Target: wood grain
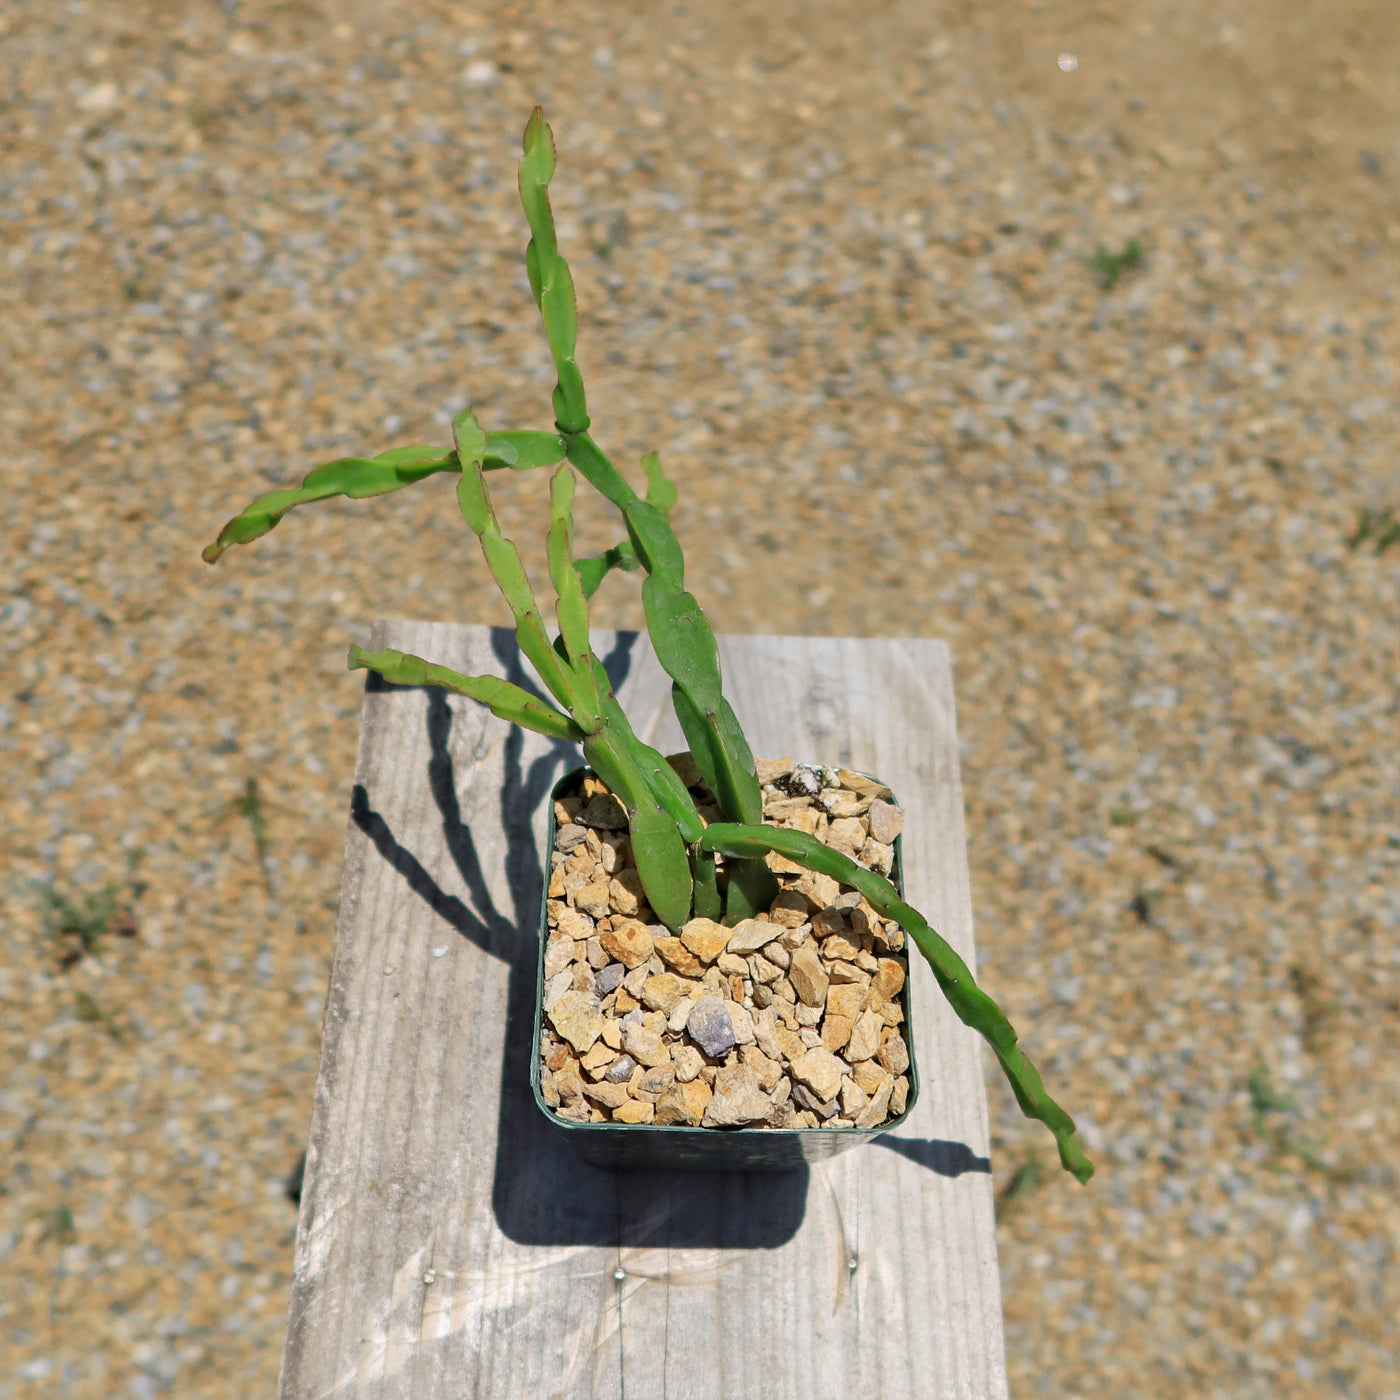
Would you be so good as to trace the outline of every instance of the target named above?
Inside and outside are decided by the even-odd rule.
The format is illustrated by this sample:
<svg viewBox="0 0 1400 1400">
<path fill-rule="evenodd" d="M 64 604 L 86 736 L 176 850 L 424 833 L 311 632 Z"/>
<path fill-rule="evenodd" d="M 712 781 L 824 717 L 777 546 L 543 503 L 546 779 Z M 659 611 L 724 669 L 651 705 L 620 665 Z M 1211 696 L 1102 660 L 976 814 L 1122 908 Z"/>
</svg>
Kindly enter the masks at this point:
<svg viewBox="0 0 1400 1400">
<path fill-rule="evenodd" d="M 515 730 L 464 698 L 373 683 L 367 688 L 320 1065 L 296 1243 L 295 1272 L 280 1390 L 282 1400 L 412 1397 L 416 1400 L 794 1400 L 1001 1400 L 1006 1391 L 986 1112 L 978 1039 L 949 1012 L 921 961 L 911 971 L 923 1095 L 903 1126 L 877 1142 L 792 1174 L 614 1173 L 582 1165 L 548 1135 L 527 1087 L 546 792 L 578 758 L 575 748 Z M 971 963 L 973 940 L 950 660 L 938 641 L 745 636 L 720 638 L 727 688 L 756 752 L 851 766 L 883 777 L 908 811 L 904 841 L 907 895 Z M 527 678 L 507 630 L 390 621 L 375 627 L 372 648 L 397 647 L 469 672 Z M 668 684 L 644 638 L 599 632 L 594 637 L 636 726 L 668 753 L 684 746 L 667 707 Z"/>
</svg>

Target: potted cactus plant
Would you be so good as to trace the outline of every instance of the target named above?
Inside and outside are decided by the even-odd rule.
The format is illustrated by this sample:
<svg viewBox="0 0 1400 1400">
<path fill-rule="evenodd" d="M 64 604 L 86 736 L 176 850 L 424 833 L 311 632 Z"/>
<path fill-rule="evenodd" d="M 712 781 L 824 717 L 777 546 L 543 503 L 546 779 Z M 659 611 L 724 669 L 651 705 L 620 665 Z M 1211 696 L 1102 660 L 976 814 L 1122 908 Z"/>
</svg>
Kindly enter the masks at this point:
<svg viewBox="0 0 1400 1400">
<path fill-rule="evenodd" d="M 907 992 L 900 953 L 912 942 L 958 1017 L 986 1037 L 1025 1112 L 1051 1129 L 1064 1167 L 1085 1182 L 1093 1172 L 1068 1115 L 1050 1098 L 1006 1018 L 957 954 L 903 897 L 897 883 L 897 808 L 877 778 L 778 763 L 757 764 L 723 689 L 716 639 L 695 595 L 686 588 L 684 553 L 667 517 L 677 495 L 653 452 L 644 459 L 647 487 L 640 495 L 594 441 L 576 357 L 577 319 L 572 275 L 558 248 L 547 188 L 556 166 L 553 136 L 537 106 L 525 128 L 518 186 L 531 232 L 526 268 L 556 367 L 553 430 L 485 431 L 469 406 L 452 419 L 452 448 L 414 445 L 331 462 L 310 471 L 300 487 L 263 494 L 224 526 L 202 557 L 212 564 L 230 546 L 258 539 L 294 507 L 323 498 L 384 495 L 440 472 L 456 475 L 458 504 L 514 617 L 518 645 L 554 702 L 495 676 L 467 676 L 406 652 L 350 650 L 349 666 L 374 670 L 391 683 L 434 685 L 469 696 L 509 722 L 580 745 L 586 766 L 555 788 L 541 935 L 539 1042 L 533 1085 L 541 1108 L 564 1130 L 603 1128 L 585 1148 L 614 1161 L 673 1160 L 751 1166 L 791 1160 L 792 1147 L 770 1152 L 742 1145 L 815 1134 L 831 1147 L 795 1149 L 811 1157 L 894 1124 L 918 1088 L 907 1058 Z M 690 752 L 667 757 L 638 739 L 590 645 L 589 600 L 612 570 L 639 572 L 647 633 L 672 686 L 672 706 Z M 547 554 L 558 628 L 552 636 L 513 543 L 503 536 L 488 493 L 488 471 L 553 466 Z M 572 507 L 578 475 L 602 494 L 622 516 L 625 538 L 597 557 L 575 558 Z M 569 881 L 575 851 L 617 879 L 627 905 L 580 911 L 580 880 Z M 745 1117 L 744 1094 L 781 1059 L 793 1101 L 785 1114 Z M 891 840 L 860 847 L 849 821 L 868 834 L 873 811 Z M 676 1057 L 645 1052 L 668 1039 L 689 1051 L 689 1077 Z M 674 1147 L 627 1148 L 626 1140 Z M 600 1015 L 608 998 L 621 1017 Z"/>
</svg>

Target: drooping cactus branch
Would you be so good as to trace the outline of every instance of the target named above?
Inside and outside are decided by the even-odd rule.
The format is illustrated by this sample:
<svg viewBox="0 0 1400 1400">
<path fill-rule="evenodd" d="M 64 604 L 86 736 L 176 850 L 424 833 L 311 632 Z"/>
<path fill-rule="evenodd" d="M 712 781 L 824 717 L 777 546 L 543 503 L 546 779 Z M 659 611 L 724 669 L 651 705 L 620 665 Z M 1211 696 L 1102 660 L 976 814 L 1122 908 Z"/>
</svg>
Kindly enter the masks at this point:
<svg viewBox="0 0 1400 1400">
<path fill-rule="evenodd" d="M 554 738 L 581 742 L 587 737 L 575 721 L 522 688 L 494 676 L 468 676 L 411 654 L 391 649 L 371 653 L 352 645 L 348 658 L 348 669 L 373 669 L 391 683 L 408 686 L 431 685 L 465 695 L 485 705 L 500 718 Z"/>
<path fill-rule="evenodd" d="M 413 445 L 389 450 L 372 458 L 353 457 L 338 459 L 313 469 L 298 488 L 283 489 L 260 496 L 223 527 L 215 542 L 205 548 L 201 557 L 211 564 L 232 544 L 248 543 L 267 533 L 295 506 L 336 496 L 358 499 L 387 494 L 438 473 L 461 470 L 456 451 L 429 445 Z M 488 435 L 483 465 L 488 470 L 506 467 L 525 469 L 562 461 L 566 445 L 558 434 L 532 430 L 509 430 Z"/>
<path fill-rule="evenodd" d="M 1016 1032 L 993 999 L 978 987 L 972 973 L 960 956 L 913 907 L 902 901 L 890 881 L 802 831 L 718 823 L 708 826 L 701 840 L 702 848 L 734 856 L 749 856 L 771 851 L 858 890 L 877 913 L 898 923 L 928 962 L 943 993 L 961 1020 L 982 1035 L 998 1058 L 1024 1114 L 1047 1124 L 1055 1136 L 1063 1166 L 1084 1183 L 1095 1171 L 1078 1141 L 1073 1120 L 1050 1098 L 1037 1071 L 1018 1046 Z"/>
</svg>

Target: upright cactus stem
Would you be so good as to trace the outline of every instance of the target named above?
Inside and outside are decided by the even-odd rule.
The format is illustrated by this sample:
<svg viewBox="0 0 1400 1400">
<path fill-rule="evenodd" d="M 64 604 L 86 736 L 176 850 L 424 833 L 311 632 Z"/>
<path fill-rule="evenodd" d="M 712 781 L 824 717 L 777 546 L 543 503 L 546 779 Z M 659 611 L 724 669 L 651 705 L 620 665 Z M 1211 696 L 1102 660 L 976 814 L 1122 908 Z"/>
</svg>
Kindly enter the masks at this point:
<svg viewBox="0 0 1400 1400">
<path fill-rule="evenodd" d="M 552 132 L 544 120 L 542 109 L 536 106 L 525 129 L 518 185 L 532 235 L 526 254 L 527 270 L 534 298 L 542 314 L 558 377 L 552 400 L 557 427 L 565 436 L 586 432 L 589 424 L 582 378 L 574 357 L 577 337 L 576 299 L 571 273 L 558 248 L 547 188 L 555 167 L 555 150 Z"/>
</svg>

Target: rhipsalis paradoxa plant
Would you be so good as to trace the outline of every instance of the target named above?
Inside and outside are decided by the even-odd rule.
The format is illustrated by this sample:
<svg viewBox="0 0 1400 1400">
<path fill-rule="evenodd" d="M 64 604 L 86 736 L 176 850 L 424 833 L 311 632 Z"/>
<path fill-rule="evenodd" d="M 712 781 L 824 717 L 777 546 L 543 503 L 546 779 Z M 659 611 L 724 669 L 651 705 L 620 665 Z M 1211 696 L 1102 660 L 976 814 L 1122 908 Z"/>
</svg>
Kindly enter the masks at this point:
<svg viewBox="0 0 1400 1400">
<path fill-rule="evenodd" d="M 1064 1166 L 1083 1182 L 1093 1173 L 1068 1115 L 1050 1098 L 1009 1022 L 955 951 L 885 878 L 803 832 L 763 826 L 761 792 L 750 748 L 723 690 L 717 645 L 703 610 L 686 586 L 684 554 L 667 517 L 677 495 L 654 453 L 645 457 L 646 491 L 640 495 L 593 440 L 576 350 L 577 316 L 572 276 L 558 247 L 547 188 L 556 168 L 553 135 L 536 107 L 525 129 L 518 186 L 532 235 L 526 251 L 527 272 L 557 371 L 553 431 L 483 431 L 470 407 L 452 419 L 452 447 L 406 446 L 371 457 L 342 458 L 312 470 L 299 487 L 262 495 L 225 526 L 203 555 L 211 564 L 232 544 L 248 543 L 271 530 L 292 507 L 335 496 L 355 498 L 386 494 L 440 472 L 456 475 L 459 506 L 514 617 L 518 644 L 556 704 L 495 676 L 468 676 L 404 652 L 350 649 L 349 666 L 372 669 L 393 683 L 434 685 L 472 697 L 501 718 L 547 735 L 579 742 L 587 762 L 627 810 L 636 867 L 651 909 L 674 930 L 696 915 L 733 924 L 769 906 L 779 890 L 765 859 L 771 851 L 858 890 L 881 916 L 897 921 L 921 952 L 958 1017 L 983 1035 L 1002 1065 L 1023 1111 L 1053 1131 Z M 665 757 L 636 736 L 590 646 L 589 599 L 612 569 L 641 573 L 646 631 L 670 680 L 675 713 L 697 766 L 726 820 L 705 824 L 689 791 Z M 556 600 L 553 636 L 512 542 L 503 536 L 487 490 L 488 472 L 553 466 L 547 558 Z M 575 558 L 572 506 L 578 475 L 600 492 L 620 513 L 625 536 L 595 558 Z"/>
</svg>

